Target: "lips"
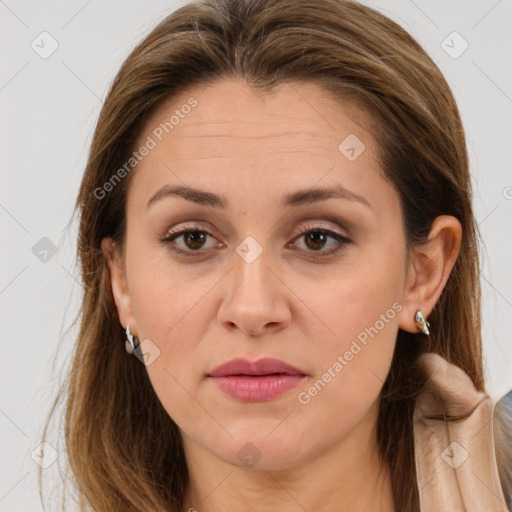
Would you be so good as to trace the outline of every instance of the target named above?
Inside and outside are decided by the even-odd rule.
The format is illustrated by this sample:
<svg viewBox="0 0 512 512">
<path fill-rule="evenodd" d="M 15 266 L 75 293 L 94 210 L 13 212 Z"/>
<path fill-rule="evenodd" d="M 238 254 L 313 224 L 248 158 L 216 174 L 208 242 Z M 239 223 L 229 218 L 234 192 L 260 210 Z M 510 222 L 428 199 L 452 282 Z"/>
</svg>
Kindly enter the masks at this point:
<svg viewBox="0 0 512 512">
<path fill-rule="evenodd" d="M 280 360 L 272 358 L 264 358 L 254 362 L 239 358 L 223 364 L 207 375 L 218 387 L 225 394 L 239 401 L 246 402 L 262 402 L 274 399 L 296 387 L 307 375 L 301 370 Z"/>
<path fill-rule="evenodd" d="M 306 375 L 305 372 L 282 361 L 274 358 L 264 358 L 254 362 L 242 358 L 238 358 L 224 363 L 208 374 L 211 377 L 224 377 L 237 375 L 254 376 L 260 376 L 277 374 L 298 375 Z"/>
</svg>

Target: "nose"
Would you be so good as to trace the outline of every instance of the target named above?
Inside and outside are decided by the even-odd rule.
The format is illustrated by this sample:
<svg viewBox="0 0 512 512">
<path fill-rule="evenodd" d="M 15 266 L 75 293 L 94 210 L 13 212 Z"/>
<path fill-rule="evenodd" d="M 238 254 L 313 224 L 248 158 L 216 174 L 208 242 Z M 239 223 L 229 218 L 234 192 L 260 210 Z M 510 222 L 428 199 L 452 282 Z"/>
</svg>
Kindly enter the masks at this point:
<svg viewBox="0 0 512 512">
<path fill-rule="evenodd" d="M 260 336 L 267 333 L 277 332 L 289 325 L 291 318 L 291 313 L 289 301 L 290 293 L 289 289 L 272 269 L 272 265 L 264 250 L 258 258 L 251 262 L 245 260 L 237 254 L 234 255 L 234 267 L 226 276 L 223 300 L 218 312 L 218 321 L 229 331 L 239 330 L 252 336 Z"/>
</svg>

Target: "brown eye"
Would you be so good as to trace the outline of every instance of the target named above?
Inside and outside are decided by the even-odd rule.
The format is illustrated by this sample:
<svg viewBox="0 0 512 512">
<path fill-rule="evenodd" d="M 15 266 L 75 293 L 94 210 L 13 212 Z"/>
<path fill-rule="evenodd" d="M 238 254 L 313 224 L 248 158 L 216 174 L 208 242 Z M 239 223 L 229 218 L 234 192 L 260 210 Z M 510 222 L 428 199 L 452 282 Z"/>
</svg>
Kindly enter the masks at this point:
<svg viewBox="0 0 512 512">
<path fill-rule="evenodd" d="M 206 232 L 196 231 L 190 231 L 183 234 L 183 240 L 186 246 L 190 249 L 199 249 L 203 246 L 207 236 Z"/>
<path fill-rule="evenodd" d="M 310 256 L 328 256 L 336 253 L 343 249 L 347 245 L 351 244 L 352 240 L 349 239 L 341 234 L 328 229 L 316 227 L 318 228 L 307 228 L 301 232 L 296 240 L 304 240 L 303 245 L 306 247 L 301 250 Z M 318 253 L 318 255 L 314 255 L 311 253 Z M 334 241 L 334 243 L 329 242 Z"/>
<path fill-rule="evenodd" d="M 310 232 L 305 235 L 305 240 L 307 247 L 313 250 L 319 250 L 323 248 L 327 241 L 329 237 L 323 232 L 316 231 L 314 232 Z"/>
<path fill-rule="evenodd" d="M 210 248 L 223 246 L 223 244 L 219 242 L 215 243 L 210 242 L 210 247 L 207 246 L 209 237 L 213 242 L 215 239 L 208 231 L 197 229 L 184 229 L 179 231 L 169 233 L 165 238 L 161 239 L 162 243 L 178 254 L 191 255 L 203 253 Z"/>
</svg>

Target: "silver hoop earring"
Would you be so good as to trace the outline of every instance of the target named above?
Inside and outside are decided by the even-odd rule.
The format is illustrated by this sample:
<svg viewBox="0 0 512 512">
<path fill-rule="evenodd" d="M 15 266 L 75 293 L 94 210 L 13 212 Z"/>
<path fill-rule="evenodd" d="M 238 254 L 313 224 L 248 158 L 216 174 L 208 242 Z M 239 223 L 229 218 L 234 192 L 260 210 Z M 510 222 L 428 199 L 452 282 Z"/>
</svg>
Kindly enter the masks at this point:
<svg viewBox="0 0 512 512">
<path fill-rule="evenodd" d="M 126 352 L 130 355 L 132 355 L 139 344 L 139 342 L 138 337 L 132 335 L 131 331 L 130 333 L 129 325 L 127 325 L 126 332 L 126 336 L 127 338 L 125 342 L 125 346 Z"/>
<path fill-rule="evenodd" d="M 426 335 L 430 334 L 429 330 L 430 326 L 430 323 L 425 319 L 421 310 L 417 310 L 415 314 L 415 321 L 416 325 L 421 332 Z"/>
</svg>

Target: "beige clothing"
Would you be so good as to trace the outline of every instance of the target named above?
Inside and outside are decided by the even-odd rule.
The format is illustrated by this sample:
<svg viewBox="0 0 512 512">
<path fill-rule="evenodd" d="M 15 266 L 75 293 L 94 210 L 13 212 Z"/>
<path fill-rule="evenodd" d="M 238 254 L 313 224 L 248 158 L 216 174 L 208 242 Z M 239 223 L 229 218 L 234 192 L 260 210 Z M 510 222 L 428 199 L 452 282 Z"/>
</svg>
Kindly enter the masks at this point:
<svg viewBox="0 0 512 512">
<path fill-rule="evenodd" d="M 494 402 L 485 392 L 476 390 L 467 374 L 438 355 L 429 353 L 419 357 L 418 364 L 428 379 L 426 386 L 417 400 L 414 415 L 414 442 L 421 512 L 509 512 L 500 483 L 495 456 L 493 430 L 493 420 Z"/>
</svg>

